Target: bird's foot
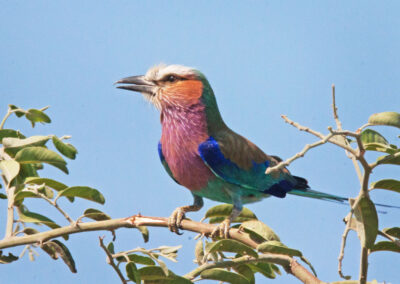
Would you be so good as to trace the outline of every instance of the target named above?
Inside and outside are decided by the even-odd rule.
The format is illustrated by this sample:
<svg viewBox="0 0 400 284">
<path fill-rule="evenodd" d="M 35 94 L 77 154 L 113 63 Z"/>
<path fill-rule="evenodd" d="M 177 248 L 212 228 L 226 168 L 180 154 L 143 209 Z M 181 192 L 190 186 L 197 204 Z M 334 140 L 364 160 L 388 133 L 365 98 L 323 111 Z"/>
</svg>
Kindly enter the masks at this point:
<svg viewBox="0 0 400 284">
<path fill-rule="evenodd" d="M 228 217 L 227 219 L 226 219 L 216 227 L 214 229 L 211 234 L 211 237 L 214 238 L 218 236 L 221 238 L 225 238 L 225 239 L 229 238 L 229 232 L 231 221 Z"/>
<path fill-rule="evenodd" d="M 170 231 L 175 233 L 179 235 L 182 235 L 182 233 L 180 233 L 179 228 L 181 227 L 181 223 L 184 218 L 185 218 L 185 213 L 186 213 L 183 207 L 179 207 L 175 209 L 171 215 L 168 220 L 168 227 Z"/>
</svg>

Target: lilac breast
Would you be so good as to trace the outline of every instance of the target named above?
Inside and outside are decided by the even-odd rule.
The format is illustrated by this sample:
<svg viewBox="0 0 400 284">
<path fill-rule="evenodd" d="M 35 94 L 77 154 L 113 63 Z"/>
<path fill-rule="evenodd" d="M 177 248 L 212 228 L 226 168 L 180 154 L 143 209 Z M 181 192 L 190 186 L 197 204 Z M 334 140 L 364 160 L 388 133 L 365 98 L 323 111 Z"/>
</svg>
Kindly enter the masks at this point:
<svg viewBox="0 0 400 284">
<path fill-rule="evenodd" d="M 180 184 L 191 190 L 199 190 L 207 185 L 208 181 L 215 177 L 198 154 L 198 145 L 208 138 L 206 120 L 204 109 L 201 103 L 187 108 L 165 108 L 162 112 L 162 132 L 161 141 L 163 154 L 174 177 Z"/>
</svg>

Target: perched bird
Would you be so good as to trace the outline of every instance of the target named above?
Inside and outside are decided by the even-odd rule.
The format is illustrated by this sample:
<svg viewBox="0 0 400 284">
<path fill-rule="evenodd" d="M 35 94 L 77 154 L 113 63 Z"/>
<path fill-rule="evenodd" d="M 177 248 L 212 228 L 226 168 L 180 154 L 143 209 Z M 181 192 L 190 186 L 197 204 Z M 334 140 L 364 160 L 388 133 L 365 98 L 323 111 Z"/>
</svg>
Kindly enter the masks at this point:
<svg viewBox="0 0 400 284">
<path fill-rule="evenodd" d="M 199 71 L 193 68 L 177 65 L 160 65 L 149 69 L 145 76 L 133 76 L 119 80 L 117 88 L 139 92 L 160 110 L 162 131 L 161 138 L 157 148 L 162 164 L 169 175 L 179 184 L 189 189 L 194 197 L 193 205 L 179 207 L 174 210 L 169 220 L 169 229 L 178 234 L 181 222 L 186 212 L 200 210 L 203 205 L 203 197 L 216 201 L 233 204 L 232 214 L 214 230 L 212 236 L 228 237 L 229 225 L 240 214 L 243 204 L 257 201 L 270 196 L 284 198 L 287 193 L 320 199 L 342 201 L 346 198 L 315 191 L 310 189 L 305 179 L 291 175 L 286 168 L 267 174 L 266 169 L 275 165 L 281 160 L 277 157 L 267 155 L 253 143 L 230 129 L 224 122 L 219 111 L 213 91 L 206 77 Z"/>
</svg>

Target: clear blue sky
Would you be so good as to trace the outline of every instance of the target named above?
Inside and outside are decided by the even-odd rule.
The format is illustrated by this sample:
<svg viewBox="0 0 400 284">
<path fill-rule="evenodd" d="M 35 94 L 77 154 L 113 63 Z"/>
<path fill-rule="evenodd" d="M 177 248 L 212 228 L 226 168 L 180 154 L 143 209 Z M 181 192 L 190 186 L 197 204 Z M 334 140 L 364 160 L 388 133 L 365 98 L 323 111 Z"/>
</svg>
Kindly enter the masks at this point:
<svg viewBox="0 0 400 284">
<path fill-rule="evenodd" d="M 0 108 L 5 114 L 7 104 L 12 103 L 25 108 L 51 106 L 48 112 L 54 122 L 47 126 L 38 125 L 33 131 L 27 122 L 11 119 L 7 127 L 17 127 L 27 135 L 40 134 L 73 135 L 71 142 L 80 150 L 77 160 L 69 163 L 70 175 L 66 176 L 54 169 L 47 169 L 42 175 L 56 178 L 70 185 L 86 185 L 99 188 L 107 199 L 104 207 L 79 200 L 72 206 L 62 203 L 76 218 L 88 207 L 98 207 L 114 217 L 124 217 L 140 212 L 145 215 L 168 216 L 176 206 L 187 205 L 192 201 L 190 193 L 173 182 L 164 171 L 157 155 L 157 144 L 160 136 L 159 113 L 137 94 L 115 89 L 113 82 L 125 76 L 142 74 L 150 67 L 161 62 L 194 66 L 207 75 L 214 89 L 223 116 L 228 125 L 260 146 L 265 152 L 288 158 L 316 139 L 284 123 L 280 115 L 285 114 L 297 121 L 323 132 L 334 123 L 331 113 L 330 85 L 336 83 L 339 114 L 346 129 L 354 130 L 365 123 L 371 113 L 385 111 L 400 111 L 400 3 L 396 1 L 236 1 L 0 1 Z M 289 197 L 283 200 L 271 198 L 249 206 L 259 217 L 277 232 L 285 244 L 301 250 L 314 265 L 321 279 L 328 281 L 338 280 L 337 261 L 347 206 L 295 197 Z M 42 253 L 35 263 L 26 259 L 0 268 L 3 283 L 118 283 L 118 278 L 106 262 L 97 240 L 102 231 L 72 236 L 67 243 L 76 261 L 78 274 L 71 274 L 61 261 L 54 261 Z M 356 196 L 359 186 L 351 162 L 340 149 L 325 145 L 289 166 L 292 172 L 307 178 L 314 189 L 346 196 Z M 150 244 L 143 244 L 139 233 L 133 230 L 119 230 L 115 249 L 124 250 L 142 246 L 149 247 L 184 244 L 179 264 L 170 265 L 174 272 L 185 273 L 196 266 L 192 262 L 193 234 L 187 233 L 179 237 L 160 229 L 151 229 Z M 369 278 L 395 283 L 399 280 L 400 255 L 380 252 L 370 256 Z M 354 277 L 358 276 L 359 248 L 358 240 L 354 232 L 349 237 L 343 271 Z M 42 201 L 34 200 L 29 203 L 30 209 L 42 212 L 64 224 L 55 211 Z M 381 228 L 398 225 L 400 211 L 392 211 L 380 216 Z M 381 191 L 371 194 L 377 202 L 399 204 L 399 195 Z M 374 173 L 373 180 L 400 177 L 399 169 L 387 167 Z M 299 283 L 294 277 L 284 274 L 273 283 Z M 397 139 L 398 129 L 384 129 L 388 139 Z M 190 216 L 198 221 L 206 209 Z M 3 218 L 6 209 L 4 200 L 0 205 Z M 206 201 L 205 209 L 218 203 Z"/>
</svg>

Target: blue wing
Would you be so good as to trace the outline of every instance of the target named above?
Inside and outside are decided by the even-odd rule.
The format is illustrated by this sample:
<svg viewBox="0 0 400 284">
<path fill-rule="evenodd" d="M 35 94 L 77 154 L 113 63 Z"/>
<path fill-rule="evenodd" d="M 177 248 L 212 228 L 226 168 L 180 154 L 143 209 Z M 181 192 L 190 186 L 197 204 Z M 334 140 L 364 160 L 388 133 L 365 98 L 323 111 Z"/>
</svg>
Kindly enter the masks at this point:
<svg viewBox="0 0 400 284">
<path fill-rule="evenodd" d="M 270 175 L 265 174 L 267 167 L 275 165 L 278 162 L 272 157 L 268 156 L 252 143 L 236 133 L 232 133 L 233 137 L 222 137 L 217 140 L 211 136 L 204 142 L 200 144 L 198 150 L 201 157 L 206 164 L 216 176 L 230 183 L 236 184 L 247 190 L 261 192 L 283 198 L 286 194 L 294 188 L 295 180 L 286 169 Z"/>
</svg>

